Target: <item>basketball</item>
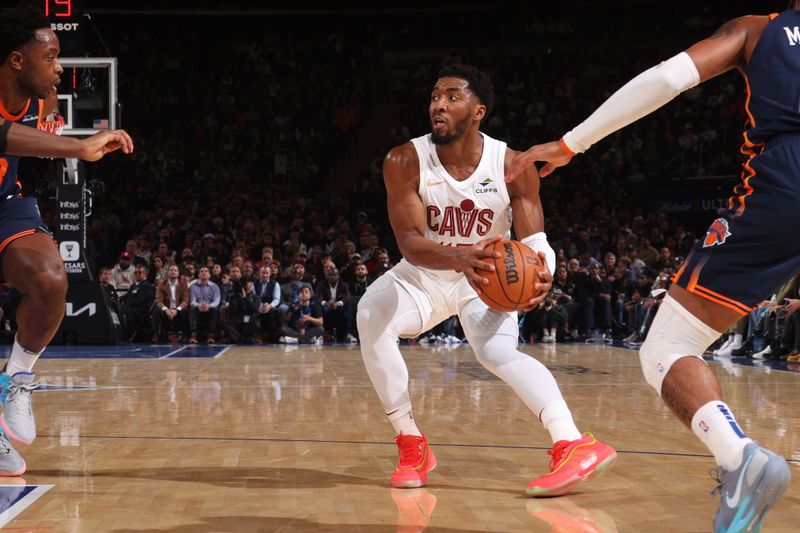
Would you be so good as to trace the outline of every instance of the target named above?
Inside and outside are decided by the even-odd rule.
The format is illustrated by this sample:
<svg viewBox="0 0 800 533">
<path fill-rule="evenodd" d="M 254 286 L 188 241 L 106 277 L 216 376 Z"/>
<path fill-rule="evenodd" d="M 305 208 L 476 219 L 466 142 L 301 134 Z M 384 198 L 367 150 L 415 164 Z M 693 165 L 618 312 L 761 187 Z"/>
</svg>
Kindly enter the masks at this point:
<svg viewBox="0 0 800 533">
<path fill-rule="evenodd" d="M 538 273 L 541 269 L 545 268 L 536 252 L 521 242 L 514 240 L 504 240 L 490 245 L 487 249 L 493 249 L 501 254 L 500 258 L 494 259 L 490 258 L 485 260 L 494 264 L 495 272 L 480 270 L 476 271 L 481 275 L 489 280 L 489 284 L 481 286 L 482 291 L 478 295 L 490 308 L 504 312 L 517 310 L 525 306 L 527 301 L 542 294 L 535 287 L 535 283 L 539 280 Z"/>
</svg>

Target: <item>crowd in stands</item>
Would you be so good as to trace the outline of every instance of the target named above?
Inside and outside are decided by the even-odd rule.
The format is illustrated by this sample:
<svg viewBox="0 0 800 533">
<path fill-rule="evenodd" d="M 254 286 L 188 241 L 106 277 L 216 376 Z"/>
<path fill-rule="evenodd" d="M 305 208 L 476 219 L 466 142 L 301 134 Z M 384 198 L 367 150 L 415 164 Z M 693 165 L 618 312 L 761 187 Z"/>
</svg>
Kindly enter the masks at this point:
<svg viewBox="0 0 800 533">
<path fill-rule="evenodd" d="M 427 49 L 432 27 L 412 13 L 382 21 L 379 33 L 356 16 L 311 28 L 289 19 L 265 32 L 259 21 L 243 21 L 233 34 L 223 28 L 204 31 L 201 55 L 169 17 L 147 21 L 147 32 L 107 17 L 102 22 L 113 29 L 107 41 L 120 62 L 120 99 L 126 104 L 124 122 L 138 144 L 133 158 L 112 158 L 90 168 L 95 208 L 88 227 L 88 260 L 125 320 L 127 339 L 158 342 L 175 334 L 190 342 L 354 342 L 358 337 L 354 322 L 356 305 L 369 283 L 400 259 L 386 216 L 380 161 L 388 148 L 430 130 L 425 111 L 431 84 L 440 65 L 455 62 L 474 63 L 492 74 L 498 101 L 482 130 L 517 149 L 556 138 L 588 115 L 608 94 L 631 77 L 713 31 L 728 14 L 707 12 L 655 32 L 648 23 L 677 18 L 668 4 L 614 11 L 614 25 L 600 23 L 610 16 L 601 8 L 585 7 L 570 14 L 548 13 L 508 21 L 501 11 L 482 13 L 480 25 L 468 10 L 431 23 L 475 29 L 463 32 L 434 55 Z M 676 184 L 675 177 L 737 174 L 744 87 L 732 74 L 689 91 L 653 115 L 607 139 L 541 184 L 548 239 L 559 255 L 553 290 L 541 306 L 521 317 L 520 336 L 526 342 L 552 342 L 565 339 L 640 342 L 679 263 L 705 228 L 678 212 L 650 208 L 645 191 Z M 333 173 L 354 145 L 379 100 L 383 113 L 402 118 L 385 125 L 383 144 L 360 175 L 343 179 Z M 25 190 L 39 197 L 45 221 L 54 226 L 52 169 L 29 169 Z M 424 342 L 454 343 L 464 339 L 456 320 L 450 320 L 423 337 Z M 776 301 L 773 324 L 758 326 L 783 334 L 790 312 Z M 493 24 L 502 29 L 494 45 L 482 37 Z M 701 219 L 706 226 L 715 216 L 710 210 Z"/>
</svg>

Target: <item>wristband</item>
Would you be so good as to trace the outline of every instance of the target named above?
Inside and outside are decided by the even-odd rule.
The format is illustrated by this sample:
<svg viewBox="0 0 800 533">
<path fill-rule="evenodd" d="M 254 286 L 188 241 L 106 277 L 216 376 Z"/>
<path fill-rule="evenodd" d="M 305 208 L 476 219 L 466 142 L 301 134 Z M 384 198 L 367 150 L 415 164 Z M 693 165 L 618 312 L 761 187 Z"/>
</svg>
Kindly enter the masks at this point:
<svg viewBox="0 0 800 533">
<path fill-rule="evenodd" d="M 555 271 L 556 257 L 554 251 L 547 241 L 547 237 L 545 232 L 538 232 L 522 239 L 521 242 L 536 252 L 543 252 L 545 255 L 546 265 L 552 276 Z"/>
<path fill-rule="evenodd" d="M 563 137 L 558 141 L 563 152 L 570 157 L 575 157 L 576 153 L 572 151 L 566 143 Z"/>
</svg>

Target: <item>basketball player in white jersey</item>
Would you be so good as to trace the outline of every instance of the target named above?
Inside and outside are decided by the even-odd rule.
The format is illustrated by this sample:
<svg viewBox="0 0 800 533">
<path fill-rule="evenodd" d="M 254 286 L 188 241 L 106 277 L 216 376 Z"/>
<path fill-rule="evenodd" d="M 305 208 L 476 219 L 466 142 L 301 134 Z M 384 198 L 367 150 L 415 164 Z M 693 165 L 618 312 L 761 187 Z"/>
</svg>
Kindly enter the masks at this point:
<svg viewBox="0 0 800 533">
<path fill-rule="evenodd" d="M 460 65 L 443 69 L 433 89 L 429 107 L 432 133 L 391 149 L 384 162 L 389 218 L 404 260 L 371 285 L 359 303 L 357 318 L 363 356 L 368 373 L 395 431 L 400 459 L 390 481 L 397 488 L 426 486 L 428 472 L 436 467 L 436 458 L 413 418 L 408 386 L 408 371 L 397 344 L 398 337 L 413 338 L 456 313 L 477 358 L 485 367 L 511 386 L 551 435 L 553 446 L 549 473 L 531 482 L 526 492 L 533 496 L 553 496 L 567 493 L 580 483 L 612 465 L 617 452 L 588 433 L 581 435 L 552 375 L 544 365 L 517 350 L 518 326 L 516 312 L 504 313 L 490 309 L 478 297 L 479 286 L 489 283 L 475 269 L 493 270 L 486 259 L 500 256 L 483 248 L 509 234 L 512 222 L 518 238 L 537 252 L 549 271 L 541 274 L 538 289 L 548 290 L 552 282 L 555 255 L 544 234 L 538 175 L 533 167 L 508 187 L 504 182 L 505 169 L 517 152 L 479 132 L 480 123 L 493 106 L 494 92 L 488 76 L 473 67 Z M 527 302 L 532 308 L 545 296 Z"/>
</svg>

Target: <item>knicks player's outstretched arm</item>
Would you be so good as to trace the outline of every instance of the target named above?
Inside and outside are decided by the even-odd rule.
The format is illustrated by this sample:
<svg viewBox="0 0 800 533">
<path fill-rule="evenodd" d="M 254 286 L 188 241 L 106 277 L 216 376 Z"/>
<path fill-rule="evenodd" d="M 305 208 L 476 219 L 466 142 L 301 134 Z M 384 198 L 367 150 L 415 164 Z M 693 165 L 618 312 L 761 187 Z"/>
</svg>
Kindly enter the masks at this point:
<svg viewBox="0 0 800 533">
<path fill-rule="evenodd" d="M 541 178 L 547 176 L 557 168 L 568 164 L 576 154 L 584 152 L 601 139 L 661 107 L 683 92 L 702 82 L 735 68 L 744 69 L 763 29 L 769 21 L 769 16 L 746 16 L 729 21 L 708 38 L 696 43 L 685 51 L 640 74 L 617 91 L 580 125 L 565 134 L 561 140 L 533 146 L 516 157 L 506 172 L 506 181 L 510 182 L 537 161 L 546 162 L 540 171 Z"/>
<path fill-rule="evenodd" d="M 5 144 L 5 150 L 0 149 L 0 153 L 17 156 L 30 156 L 76 158 L 91 161 L 98 160 L 108 153 L 119 150 L 127 154 L 132 153 L 134 147 L 130 137 L 124 130 L 114 130 L 104 131 L 82 140 L 72 137 L 58 136 L 33 128 L 14 123 L 9 123 L 0 119 L 0 148 Z"/>
<path fill-rule="evenodd" d="M 385 185 L 387 190 L 387 203 L 390 222 L 400 250 L 406 260 L 417 266 L 439 270 L 460 270 L 465 274 L 471 286 L 479 292 L 481 284 L 489 284 L 488 280 L 476 273 L 476 269 L 494 270 L 494 266 L 484 261 L 488 258 L 501 256 L 498 252 L 491 252 L 484 249 L 489 243 L 500 240 L 499 237 L 484 240 L 472 246 L 457 247 L 445 246 L 425 237 L 426 227 L 426 210 L 419 192 L 419 159 L 411 142 L 392 148 L 385 159 L 383 168 Z"/>
<path fill-rule="evenodd" d="M 553 278 L 551 270 L 554 266 L 547 263 L 554 262 L 555 255 L 547 244 L 546 236 L 544 232 L 544 218 L 539 191 L 540 187 L 539 175 L 534 165 L 524 170 L 518 178 L 507 186 L 511 204 L 514 228 L 517 239 L 524 242 L 537 251 L 541 261 L 548 268 L 539 273 L 539 278 L 536 288 L 542 294 L 537 298 L 532 299 L 526 304 L 525 309 L 532 309 L 545 299 L 552 285 Z M 506 169 L 518 152 L 507 148 L 505 160 Z M 547 249 L 553 255 L 549 260 L 543 249 Z"/>
</svg>

